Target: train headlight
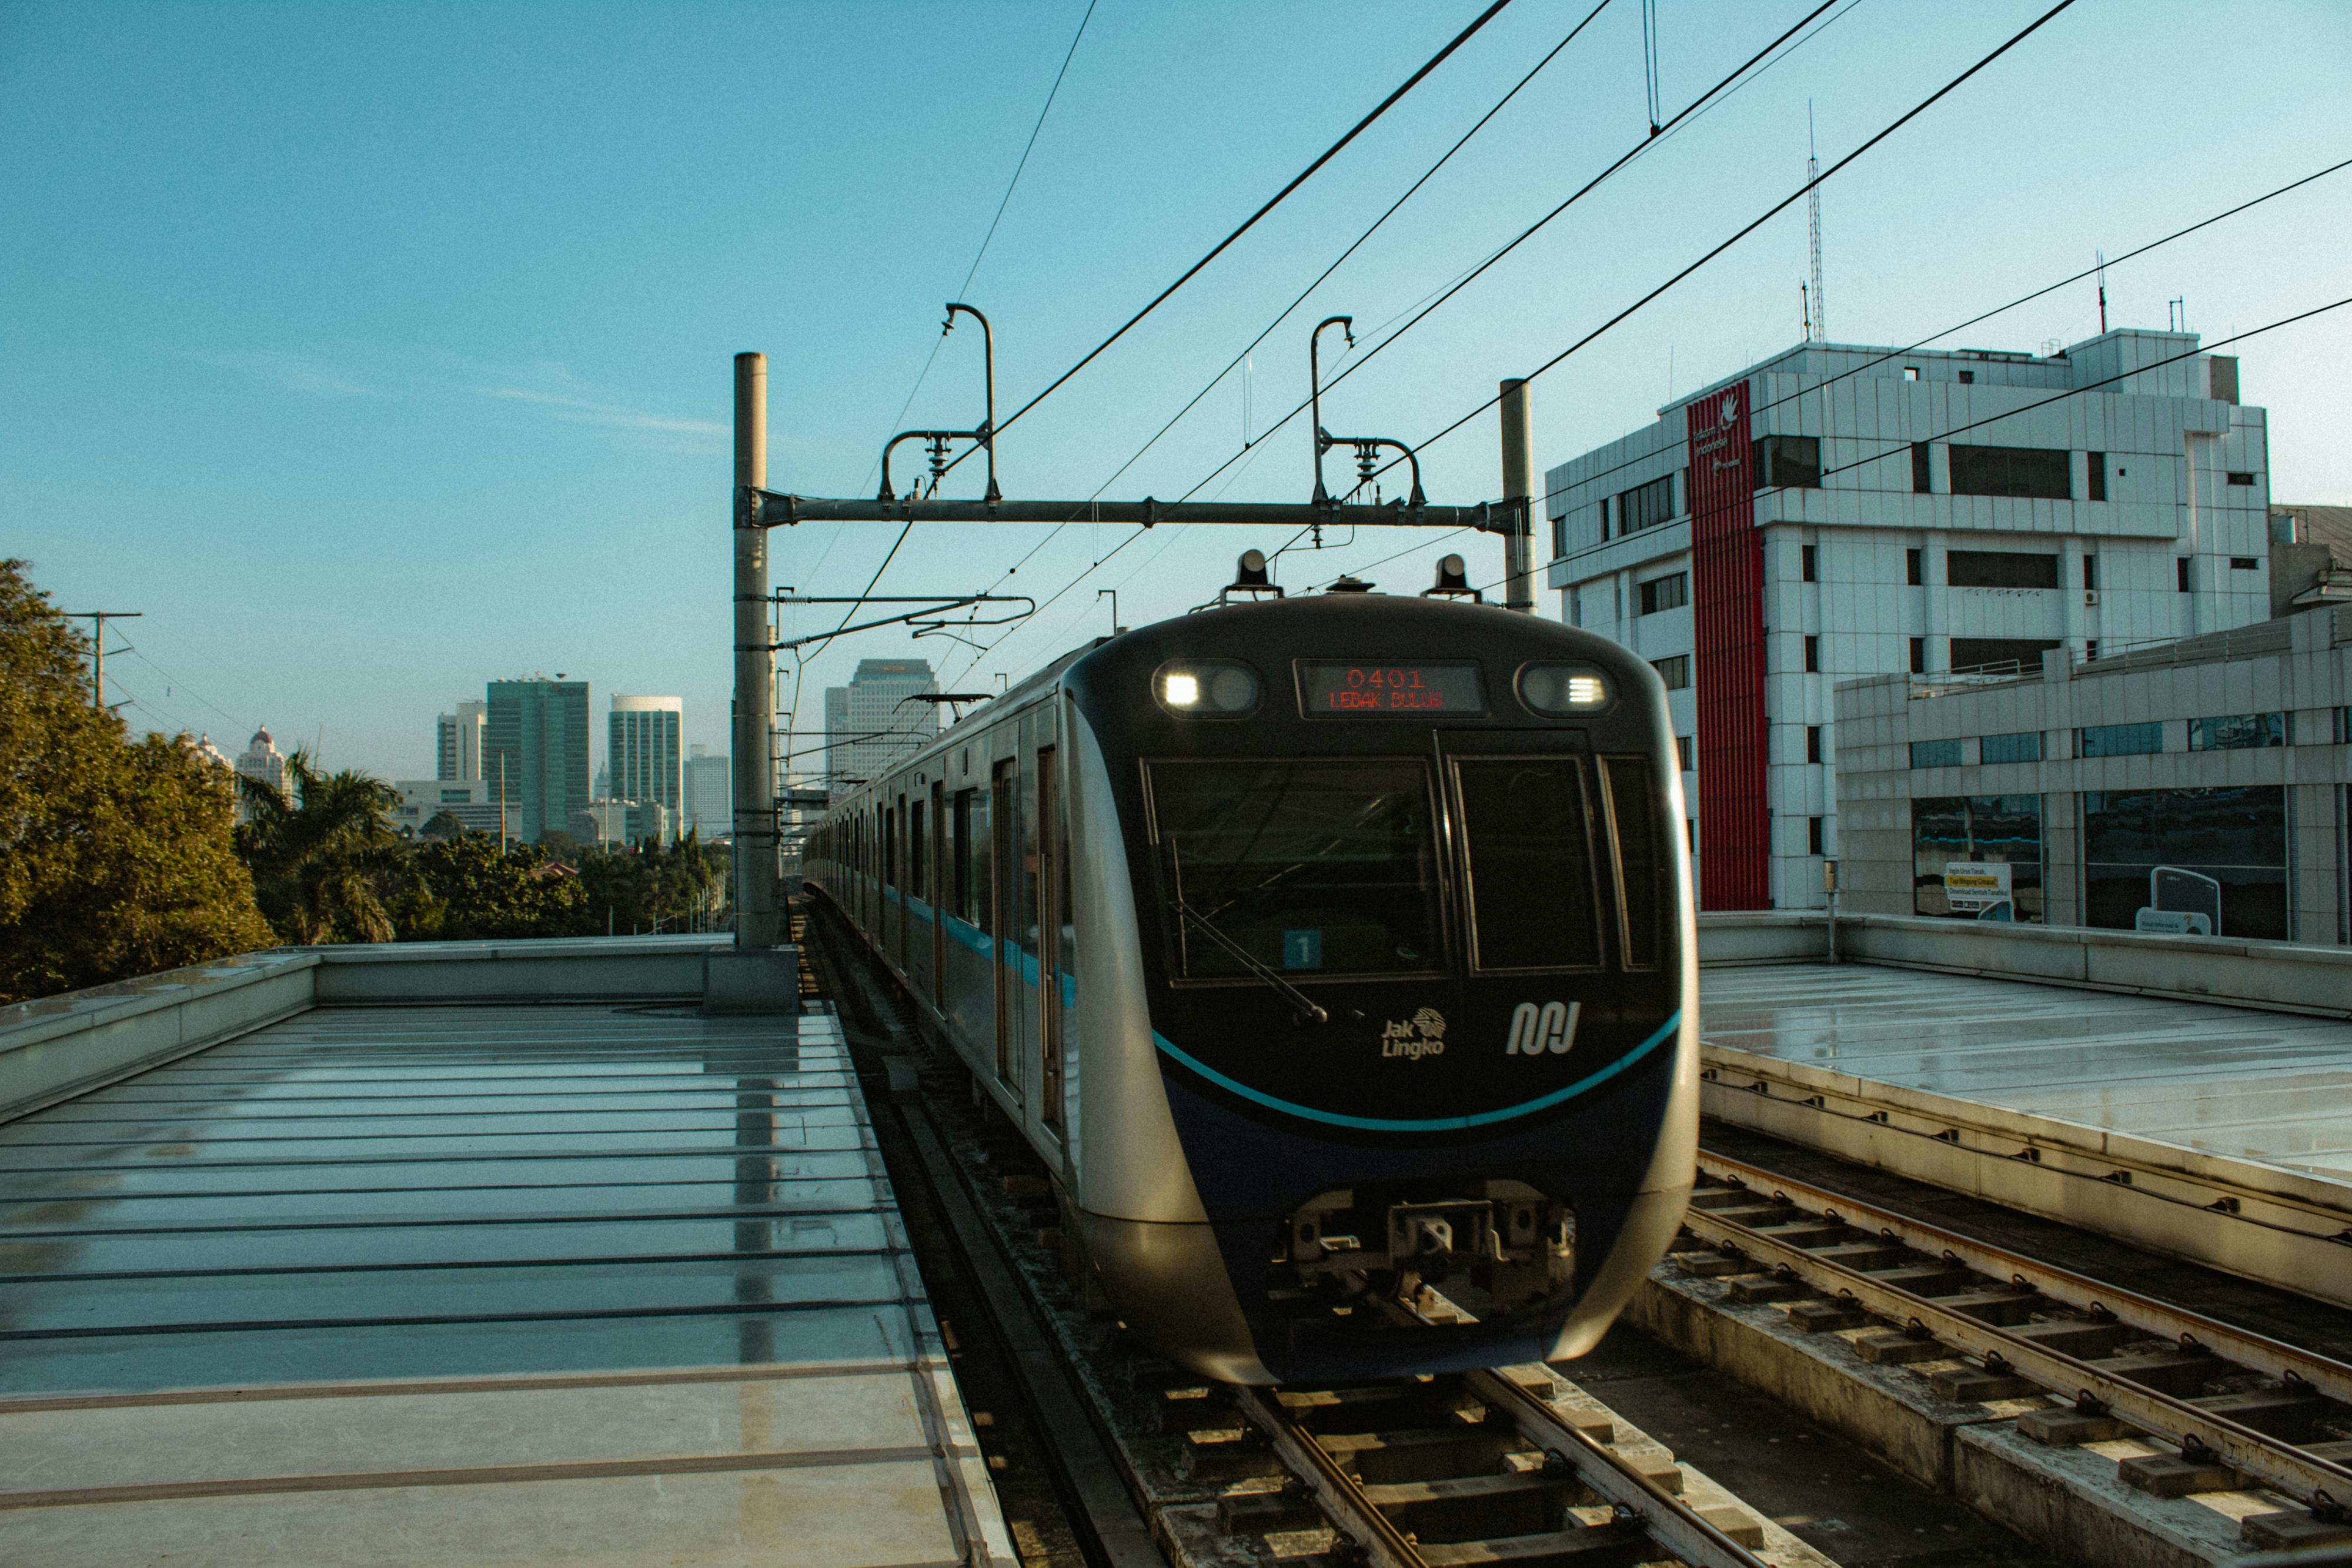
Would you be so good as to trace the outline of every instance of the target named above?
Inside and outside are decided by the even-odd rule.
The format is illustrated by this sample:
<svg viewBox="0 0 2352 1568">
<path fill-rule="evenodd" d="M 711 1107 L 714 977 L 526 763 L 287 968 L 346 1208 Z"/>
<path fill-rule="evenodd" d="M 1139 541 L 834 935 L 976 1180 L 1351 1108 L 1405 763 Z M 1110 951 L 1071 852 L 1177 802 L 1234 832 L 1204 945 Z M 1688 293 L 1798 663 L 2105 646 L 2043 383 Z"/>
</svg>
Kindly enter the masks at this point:
<svg viewBox="0 0 2352 1568">
<path fill-rule="evenodd" d="M 1240 718 L 1257 708 L 1262 685 L 1255 672 L 1247 665 L 1234 661 L 1207 660 L 1183 660 L 1162 665 L 1153 675 L 1153 692 L 1163 709 L 1181 717 Z"/>
<path fill-rule="evenodd" d="M 1561 664 L 1532 664 L 1521 668 L 1517 686 L 1523 702 L 1531 711 L 1549 716 L 1575 716 L 1594 713 L 1609 706 L 1614 695 L 1610 683 L 1603 674 L 1592 666 Z"/>
</svg>

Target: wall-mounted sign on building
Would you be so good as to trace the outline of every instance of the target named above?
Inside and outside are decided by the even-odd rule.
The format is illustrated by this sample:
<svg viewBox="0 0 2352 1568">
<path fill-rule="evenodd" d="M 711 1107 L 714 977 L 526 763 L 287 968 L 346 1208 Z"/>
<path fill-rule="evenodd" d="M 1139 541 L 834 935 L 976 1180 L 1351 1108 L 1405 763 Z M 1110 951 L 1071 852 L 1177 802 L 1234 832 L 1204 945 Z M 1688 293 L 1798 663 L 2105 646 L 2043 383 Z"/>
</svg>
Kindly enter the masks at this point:
<svg viewBox="0 0 2352 1568">
<path fill-rule="evenodd" d="M 1948 862 L 1943 877 L 1946 898 L 1953 914 L 1979 914 L 2012 899 L 2012 872 L 2008 862 Z"/>
</svg>

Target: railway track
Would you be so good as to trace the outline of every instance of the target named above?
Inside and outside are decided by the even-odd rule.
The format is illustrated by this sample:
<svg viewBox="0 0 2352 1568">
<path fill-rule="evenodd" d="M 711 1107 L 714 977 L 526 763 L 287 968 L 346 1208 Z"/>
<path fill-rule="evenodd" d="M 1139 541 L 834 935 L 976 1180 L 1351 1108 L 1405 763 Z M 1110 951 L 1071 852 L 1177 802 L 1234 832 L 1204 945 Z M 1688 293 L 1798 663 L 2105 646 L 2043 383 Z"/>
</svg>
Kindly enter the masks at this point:
<svg viewBox="0 0 2352 1568">
<path fill-rule="evenodd" d="M 2017 1429 L 2043 1445 L 2094 1447 L 2115 1457 L 2122 1483 L 2158 1497 L 2248 1491 L 2275 1506 L 2245 1513 L 2242 1532 L 2249 1547 L 2275 1550 L 2352 1545 L 2352 1364 L 2183 1306 L 1713 1150 L 1700 1154 L 1701 1180 L 1672 1260 L 1687 1273 L 1717 1277 L 1736 1302 L 1780 1304 L 1797 1331 L 1844 1335 L 1863 1361 L 1927 1368 L 1933 1391 L 1949 1400 L 2022 1403 Z"/>
<path fill-rule="evenodd" d="M 1089 1563 L 1136 1563 L 1139 1521 L 1163 1560 L 1186 1566 L 1277 1563 L 1446 1568 L 1479 1563 L 1570 1568 L 1682 1563 L 1696 1568 L 1797 1568 L 1827 1561 L 1751 1511 L 1545 1366 L 1528 1365 L 1439 1377 L 1307 1387 L 1242 1389 L 1198 1381 L 1139 1346 L 1067 1270 L 1051 1186 L 1019 1136 L 974 1103 L 958 1065 L 928 1051 L 906 1024 L 890 982 L 861 959 L 843 930 L 821 914 L 797 925 L 819 985 L 882 1062 L 868 1081 L 889 1083 L 943 1209 L 968 1215 L 965 1265 L 974 1276 L 1021 1284 L 991 1291 L 997 1336 L 1027 1382 L 1028 1422 L 1052 1447 L 1063 1494 Z M 1117 1474 L 1119 1496 L 1106 1495 L 1105 1475 Z"/>
</svg>

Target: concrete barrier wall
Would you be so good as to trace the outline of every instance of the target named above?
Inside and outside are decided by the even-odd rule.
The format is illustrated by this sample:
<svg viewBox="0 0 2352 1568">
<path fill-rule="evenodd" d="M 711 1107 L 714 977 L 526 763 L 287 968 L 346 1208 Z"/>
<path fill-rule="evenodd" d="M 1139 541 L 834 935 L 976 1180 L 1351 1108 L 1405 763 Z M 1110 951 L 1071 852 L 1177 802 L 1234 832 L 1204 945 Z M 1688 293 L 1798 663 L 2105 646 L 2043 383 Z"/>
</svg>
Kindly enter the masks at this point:
<svg viewBox="0 0 2352 1568">
<path fill-rule="evenodd" d="M 10 1119 L 318 1006 L 601 1000 L 702 1001 L 710 955 L 732 951 L 725 936 L 702 936 L 502 942 L 363 945 L 270 950 L 0 1009 L 0 1121 Z M 789 950 L 772 962 L 789 977 Z"/>
<path fill-rule="evenodd" d="M 1914 917 L 1870 915 L 1841 919 L 1836 929 L 1840 956 L 1846 960 L 2352 1018 L 2352 949 L 2283 943 Z M 1821 912 L 1759 912 L 1702 915 L 1698 922 L 1701 965 L 1820 961 L 1828 953 L 1828 921 Z"/>
<path fill-rule="evenodd" d="M 284 949 L 257 953 L 0 1009 L 0 1120 L 10 1118 L 310 1008 L 319 959 L 311 949 Z"/>
</svg>

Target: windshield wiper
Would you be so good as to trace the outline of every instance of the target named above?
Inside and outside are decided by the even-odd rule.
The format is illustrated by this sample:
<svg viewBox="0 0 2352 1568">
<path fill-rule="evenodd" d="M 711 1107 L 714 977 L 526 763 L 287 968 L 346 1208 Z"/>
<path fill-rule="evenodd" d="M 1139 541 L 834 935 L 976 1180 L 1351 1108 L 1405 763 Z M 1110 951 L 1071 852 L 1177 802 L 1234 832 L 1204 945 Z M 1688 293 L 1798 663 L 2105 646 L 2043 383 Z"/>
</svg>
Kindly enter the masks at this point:
<svg viewBox="0 0 2352 1568">
<path fill-rule="evenodd" d="M 1328 1023 L 1329 1012 L 1261 962 L 1181 897 L 1173 899 L 1175 908 L 1257 978 L 1272 988 L 1292 1003 L 1296 1022 Z"/>
</svg>

